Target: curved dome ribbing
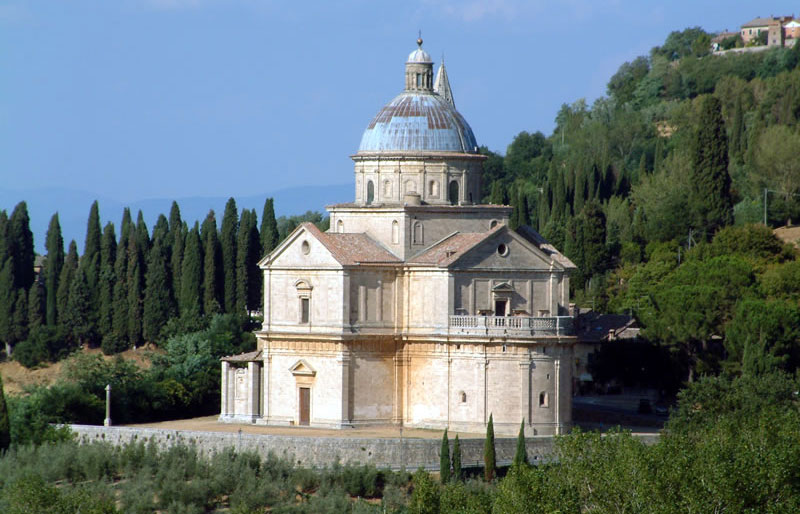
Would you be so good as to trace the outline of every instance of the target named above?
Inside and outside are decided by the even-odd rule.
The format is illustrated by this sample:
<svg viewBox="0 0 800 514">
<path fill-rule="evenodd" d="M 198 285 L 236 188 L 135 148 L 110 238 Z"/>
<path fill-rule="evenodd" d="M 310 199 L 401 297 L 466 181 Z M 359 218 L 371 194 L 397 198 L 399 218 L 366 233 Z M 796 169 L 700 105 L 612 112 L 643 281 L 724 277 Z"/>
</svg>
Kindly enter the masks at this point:
<svg viewBox="0 0 800 514">
<path fill-rule="evenodd" d="M 404 92 L 397 96 L 379 111 L 362 135 L 359 152 L 399 151 L 404 152 L 440 152 L 477 153 L 477 143 L 471 128 L 462 115 L 448 102 L 438 95 L 415 92 Z"/>
</svg>

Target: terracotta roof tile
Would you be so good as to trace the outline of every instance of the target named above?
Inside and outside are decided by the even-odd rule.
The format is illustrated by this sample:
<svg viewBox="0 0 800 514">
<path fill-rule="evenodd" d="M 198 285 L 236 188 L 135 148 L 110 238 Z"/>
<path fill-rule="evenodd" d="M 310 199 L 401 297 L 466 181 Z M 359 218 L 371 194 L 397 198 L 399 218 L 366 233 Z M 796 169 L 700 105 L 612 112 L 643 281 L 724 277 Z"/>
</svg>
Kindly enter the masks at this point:
<svg viewBox="0 0 800 514">
<path fill-rule="evenodd" d="M 468 251 L 495 233 L 504 226 L 500 225 L 487 232 L 479 233 L 455 233 L 451 235 L 415 256 L 408 260 L 409 264 L 448 266 L 457 260 Z"/>
<path fill-rule="evenodd" d="M 322 232 L 313 223 L 304 223 L 305 228 L 315 236 L 331 253 L 340 264 L 346 265 L 369 264 L 388 263 L 393 264 L 402 262 L 398 258 L 367 235 L 362 233 L 332 233 Z"/>
</svg>

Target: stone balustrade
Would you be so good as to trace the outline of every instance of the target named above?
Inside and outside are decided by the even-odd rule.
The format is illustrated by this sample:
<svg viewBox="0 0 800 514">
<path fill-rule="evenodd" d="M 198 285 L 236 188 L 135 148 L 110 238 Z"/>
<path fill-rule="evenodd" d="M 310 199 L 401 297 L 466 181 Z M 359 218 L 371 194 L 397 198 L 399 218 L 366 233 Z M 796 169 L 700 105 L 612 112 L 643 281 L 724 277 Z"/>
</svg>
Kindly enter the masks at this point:
<svg viewBox="0 0 800 514">
<path fill-rule="evenodd" d="M 544 336 L 567 336 L 574 335 L 573 318 L 569 316 L 541 317 L 460 315 L 450 315 L 449 320 L 449 330 L 450 334 L 481 335 Z"/>
</svg>

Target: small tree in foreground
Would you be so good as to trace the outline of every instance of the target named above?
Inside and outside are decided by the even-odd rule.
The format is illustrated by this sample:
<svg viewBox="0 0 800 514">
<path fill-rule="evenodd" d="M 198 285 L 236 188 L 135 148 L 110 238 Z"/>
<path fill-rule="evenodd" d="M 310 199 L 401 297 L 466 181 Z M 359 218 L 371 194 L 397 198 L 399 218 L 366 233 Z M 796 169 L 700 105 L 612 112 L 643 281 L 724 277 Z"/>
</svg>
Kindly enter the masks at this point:
<svg viewBox="0 0 800 514">
<path fill-rule="evenodd" d="M 485 480 L 488 482 L 494 481 L 496 465 L 495 446 L 492 414 L 491 414 L 488 422 L 485 442 L 484 451 L 484 466 L 485 464 L 484 474 Z"/>
<path fill-rule="evenodd" d="M 450 479 L 450 464 L 449 445 L 449 441 L 447 433 L 447 429 L 446 428 L 443 434 L 440 456 L 440 482 L 444 484 L 448 483 Z"/>
<path fill-rule="evenodd" d="M 460 443 L 458 435 L 456 435 L 453 448 L 452 459 L 452 471 L 453 479 L 457 481 L 461 480 L 462 476 L 461 455 Z"/>
<path fill-rule="evenodd" d="M 528 466 L 529 464 L 526 446 L 525 442 L 524 427 L 524 417 L 523 419 L 520 428 L 518 436 L 516 450 L 512 465 L 514 467 L 519 467 L 522 465 Z"/>
</svg>

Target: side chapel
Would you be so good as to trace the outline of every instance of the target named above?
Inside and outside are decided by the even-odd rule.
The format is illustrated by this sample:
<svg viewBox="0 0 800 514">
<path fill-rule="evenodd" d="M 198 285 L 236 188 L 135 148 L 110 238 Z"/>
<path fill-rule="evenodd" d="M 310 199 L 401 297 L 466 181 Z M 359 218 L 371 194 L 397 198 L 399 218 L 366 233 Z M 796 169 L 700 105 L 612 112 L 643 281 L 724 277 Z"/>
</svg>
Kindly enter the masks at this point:
<svg viewBox="0 0 800 514">
<path fill-rule="evenodd" d="M 324 233 L 308 222 L 300 226 L 259 263 L 264 279 L 263 320 L 256 352 L 222 358 L 221 421 L 337 428 L 388 424 L 483 433 L 491 413 L 497 435 L 516 435 L 523 418 L 526 436 L 563 433 L 570 426 L 574 332 L 569 297 L 569 276 L 576 266 L 530 227 L 508 228 L 510 206 L 479 204 L 483 157 L 469 125 L 456 108 L 443 62 L 434 80 L 433 63 L 420 38 L 405 65 L 405 90 L 384 106 L 367 126 L 355 156 L 355 201 L 328 206 L 330 229 Z"/>
</svg>

